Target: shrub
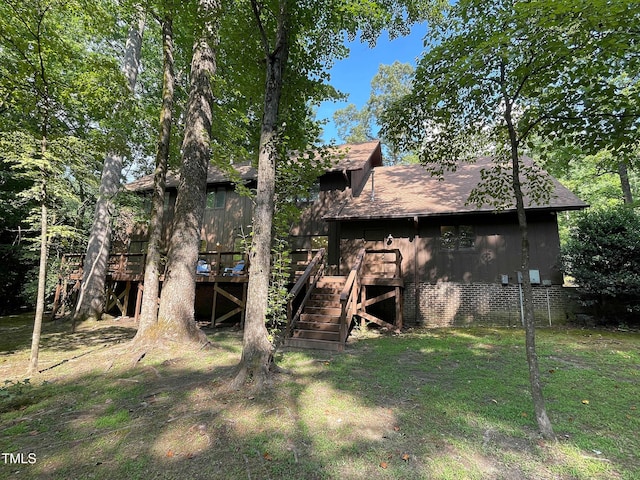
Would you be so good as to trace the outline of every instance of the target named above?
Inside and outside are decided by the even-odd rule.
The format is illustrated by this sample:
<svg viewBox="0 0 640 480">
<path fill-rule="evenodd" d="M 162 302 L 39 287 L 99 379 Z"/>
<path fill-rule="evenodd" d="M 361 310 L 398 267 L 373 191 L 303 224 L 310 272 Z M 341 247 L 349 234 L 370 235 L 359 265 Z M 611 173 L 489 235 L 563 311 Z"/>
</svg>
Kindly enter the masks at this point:
<svg viewBox="0 0 640 480">
<path fill-rule="evenodd" d="M 626 206 L 618 206 L 584 212 L 570 233 L 568 242 L 563 250 L 563 261 L 566 272 L 575 278 L 578 288 L 579 297 L 582 303 L 592 308 L 592 313 L 603 323 L 633 323 L 640 324 L 640 240 L 640 215 L 633 208 Z"/>
</svg>

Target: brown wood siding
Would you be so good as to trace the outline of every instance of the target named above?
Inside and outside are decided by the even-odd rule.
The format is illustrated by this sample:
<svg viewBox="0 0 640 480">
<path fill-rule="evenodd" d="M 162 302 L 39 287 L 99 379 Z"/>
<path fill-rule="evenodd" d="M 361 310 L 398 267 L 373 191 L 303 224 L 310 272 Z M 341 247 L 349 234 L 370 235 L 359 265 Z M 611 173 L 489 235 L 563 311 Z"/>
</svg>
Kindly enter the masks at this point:
<svg viewBox="0 0 640 480">
<path fill-rule="evenodd" d="M 437 217 L 419 219 L 417 231 L 411 219 L 396 220 L 360 221 L 340 222 L 340 272 L 345 273 L 352 265 L 358 250 L 364 245 L 368 248 L 399 248 L 403 257 L 402 267 L 405 281 L 433 283 L 444 281 L 466 283 L 500 283 L 502 274 L 508 274 L 511 284 L 516 282 L 516 272 L 520 270 L 520 234 L 514 215 L 492 215 Z M 555 215 L 547 214 L 530 215 L 529 225 L 531 268 L 539 270 L 541 280 L 551 280 L 553 284 L 562 284 L 562 275 L 559 269 L 559 240 Z M 440 228 L 444 225 L 472 225 L 475 232 L 474 248 L 463 249 L 443 249 L 440 244 Z M 393 237 L 390 242 L 389 235 Z"/>
<path fill-rule="evenodd" d="M 291 233 L 294 236 L 314 236 L 321 235 L 325 236 L 329 234 L 329 228 L 328 223 L 322 219 L 330 210 L 341 203 L 346 197 L 347 193 L 339 190 L 319 191 L 319 198 L 301 212 L 300 221 L 292 228 Z"/>
<path fill-rule="evenodd" d="M 236 241 L 241 235 L 243 231 L 245 236 L 250 234 L 249 226 L 252 221 L 252 203 L 250 198 L 239 195 L 230 185 L 225 192 L 225 204 L 224 208 L 206 208 L 204 214 L 201 238 L 206 241 L 206 250 L 211 251 L 233 251 Z"/>
<path fill-rule="evenodd" d="M 368 162 L 362 170 L 356 170 L 349 172 L 350 180 L 354 196 L 358 196 L 362 193 L 369 193 L 367 192 L 362 192 L 362 189 L 364 186 L 371 170 L 371 166 Z"/>
</svg>

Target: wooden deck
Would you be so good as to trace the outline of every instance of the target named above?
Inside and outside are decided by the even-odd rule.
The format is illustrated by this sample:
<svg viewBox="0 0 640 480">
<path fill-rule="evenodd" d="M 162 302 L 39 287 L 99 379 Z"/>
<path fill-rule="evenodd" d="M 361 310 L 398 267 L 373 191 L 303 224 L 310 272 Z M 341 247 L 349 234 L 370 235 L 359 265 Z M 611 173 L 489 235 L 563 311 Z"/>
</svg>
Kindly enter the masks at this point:
<svg viewBox="0 0 640 480">
<path fill-rule="evenodd" d="M 208 272 L 196 272 L 196 298 L 194 307 L 197 320 L 203 323 L 209 323 L 213 326 L 230 321 L 243 325 L 247 294 L 248 274 L 248 258 L 243 252 L 232 251 L 214 252 L 202 252 L 199 256 L 208 265 Z M 110 255 L 109 260 L 107 280 L 107 300 L 106 311 L 117 315 L 134 317 L 137 321 L 139 315 L 144 287 L 144 273 L 146 262 L 146 254 L 138 253 L 119 253 Z M 54 302 L 54 313 L 64 315 L 66 309 L 72 308 L 71 304 L 80 287 L 84 260 L 84 254 L 71 254 L 63 257 Z M 313 253 L 305 250 L 292 252 L 292 283 L 309 262 Z M 234 269 L 240 261 L 245 261 L 245 267 L 241 270 Z M 161 288 L 165 276 L 160 276 Z"/>
<path fill-rule="evenodd" d="M 291 296 L 288 307 L 288 322 L 284 343 L 290 346 L 336 350 L 341 351 L 356 321 L 373 323 L 391 330 L 401 330 L 403 322 L 402 290 L 404 286 L 401 268 L 402 258 L 399 250 L 361 250 L 353 267 L 347 276 L 325 276 L 327 270 L 325 252 L 323 248 L 317 252 L 300 251 L 292 253 Z M 196 272 L 196 295 L 194 308 L 196 320 L 212 326 L 225 322 L 232 322 L 243 326 L 247 296 L 248 278 L 247 257 L 240 252 L 203 252 L 199 258 L 208 266 Z M 133 317 L 138 321 L 144 289 L 145 254 L 117 254 L 110 256 L 107 280 L 107 299 L 106 312 Z M 60 306 L 64 315 L 65 303 L 72 303 L 73 293 L 78 291 L 82 277 L 84 255 L 69 255 L 63 258 L 54 304 L 54 313 Z M 237 267 L 239 262 L 244 262 L 244 268 Z M 160 289 L 164 279 L 160 276 Z"/>
</svg>

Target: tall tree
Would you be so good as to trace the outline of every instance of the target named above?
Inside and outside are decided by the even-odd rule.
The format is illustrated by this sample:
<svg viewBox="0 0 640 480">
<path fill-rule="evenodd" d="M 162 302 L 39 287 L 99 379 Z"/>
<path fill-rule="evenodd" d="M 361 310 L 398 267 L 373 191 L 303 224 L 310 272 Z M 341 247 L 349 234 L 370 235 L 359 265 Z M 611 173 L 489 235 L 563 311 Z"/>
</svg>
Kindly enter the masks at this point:
<svg viewBox="0 0 640 480">
<path fill-rule="evenodd" d="M 288 121 L 283 121 L 282 112 L 301 111 L 309 115 L 307 103 L 294 93 L 302 78 L 307 82 L 307 87 L 298 91 L 318 91 L 323 81 L 313 82 L 314 75 L 323 80 L 322 59 L 328 59 L 329 64 L 337 56 L 345 53 L 342 43 L 344 30 L 353 36 L 360 29 L 363 40 L 374 43 L 382 28 L 387 27 L 394 33 L 407 30 L 407 25 L 426 16 L 425 10 L 431 11 L 432 2 L 409 2 L 412 6 L 407 8 L 407 2 L 316 2 L 311 5 L 290 0 L 274 0 L 270 2 L 251 0 L 250 6 L 260 40 L 265 68 L 264 95 L 258 163 L 258 182 L 252 226 L 253 230 L 250 258 L 249 281 L 242 355 L 237 374 L 231 385 L 237 389 L 250 379 L 256 388 L 260 388 L 268 378 L 273 366 L 273 346 L 269 340 L 265 322 L 265 313 L 268 309 L 268 294 L 271 275 L 271 251 L 277 163 L 288 157 L 287 148 L 292 146 L 286 139 L 291 138 Z M 298 141 L 314 142 L 317 138 L 311 138 L 300 131 Z M 302 123 L 308 124 L 308 118 L 301 117 Z M 287 104 L 283 109 L 282 100 Z"/>
<path fill-rule="evenodd" d="M 119 190 L 125 154 L 122 151 L 121 140 L 113 145 L 107 154 L 104 161 L 98 198 L 95 205 L 94 220 L 89 236 L 83 268 L 83 273 L 80 290 L 73 318 L 74 323 L 90 318 L 100 319 L 104 312 L 105 300 L 105 289 L 109 255 L 111 243 L 111 226 L 114 207 L 114 198 Z M 137 5 L 134 19 L 130 27 L 125 47 L 122 69 L 129 91 L 129 98 L 133 98 L 139 68 L 143 34 L 145 22 L 145 11 Z M 121 109 L 125 102 L 120 101 L 117 106 Z"/>
<path fill-rule="evenodd" d="M 25 200 L 38 204 L 32 215 L 33 224 L 39 223 L 39 259 L 37 295 L 29 373 L 37 373 L 40 335 L 45 305 L 46 274 L 48 263 L 48 248 L 54 238 L 64 236 L 68 239 L 74 235 L 73 222 L 61 223 L 55 218 L 65 216 L 59 206 L 73 196 L 73 183 L 87 175 L 85 168 L 93 164 L 91 150 L 88 146 L 96 111 L 89 106 L 95 102 L 83 87 L 90 78 L 101 78 L 100 68 L 109 62 L 92 48 L 97 39 L 90 32 L 91 17 L 84 15 L 75 2 L 60 2 L 53 0 L 34 0 L 26 2 L 4 1 L 0 7 L 0 48 L 4 56 L 0 80 L 0 90 L 6 110 L 0 123 L 2 129 L 0 137 L 3 161 L 12 165 L 15 176 L 25 179 L 28 188 L 18 194 L 18 203 Z M 94 70 L 88 66 L 93 61 L 98 63 Z"/>
<path fill-rule="evenodd" d="M 159 19 L 162 25 L 163 63 L 164 68 L 162 102 L 154 178 L 154 187 L 152 197 L 151 215 L 148 231 L 148 242 L 144 281 L 144 290 L 139 325 L 135 340 L 143 342 L 146 338 L 146 332 L 154 326 L 157 322 L 159 287 L 161 260 L 160 255 L 166 176 L 170 146 L 175 79 L 173 52 L 173 13 L 169 4 L 165 1 L 163 14 Z"/>
<path fill-rule="evenodd" d="M 273 218 L 275 201 L 276 160 L 279 150 L 278 116 L 283 86 L 283 73 L 288 60 L 289 50 L 289 29 L 290 15 L 288 2 L 284 0 L 279 1 L 276 16 L 275 38 L 269 39 L 262 6 L 255 0 L 250 1 L 260 35 L 266 63 L 266 72 L 263 115 L 261 129 L 258 163 L 258 179 L 253 220 L 253 235 L 249 259 L 250 263 L 242 357 L 239 371 L 233 383 L 236 388 L 245 383 L 247 377 L 252 377 L 259 388 L 266 379 L 271 366 L 272 345 L 268 338 L 268 334 L 265 323 L 265 314 L 268 302 L 268 289 L 271 276 L 271 250 Z"/>
<path fill-rule="evenodd" d="M 604 72 L 584 68 L 593 56 L 607 55 L 600 50 L 603 41 L 615 33 L 598 21 L 591 2 L 578 1 L 560 4 L 545 1 L 525 2 L 514 0 L 461 0 L 451 7 L 443 22 L 429 33 L 429 48 L 419 63 L 413 92 L 385 113 L 386 130 L 406 146 L 420 150 L 422 160 L 435 175 L 480 155 L 492 155 L 495 160 L 494 168 L 483 172 L 483 183 L 477 187 L 469 200 L 479 204 L 491 204 L 499 208 L 515 205 L 522 240 L 521 257 L 527 358 L 531 391 L 538 426 L 543 437 L 553 438 L 554 433 L 546 411 L 536 353 L 532 287 L 529 276 L 529 245 L 525 196 L 533 203 L 545 203 L 550 191 L 535 167 L 523 162 L 521 154 L 535 133 L 579 132 L 589 124 L 591 129 L 604 115 L 600 108 L 590 108 L 593 101 L 591 86 L 600 84 Z M 609 2 L 597 4 L 600 15 L 609 10 Z M 605 65 L 605 58 L 599 57 L 597 64 Z"/>
<path fill-rule="evenodd" d="M 198 0 L 198 30 L 194 44 L 191 64 L 189 97 L 186 114 L 184 138 L 182 146 L 182 160 L 174 220 L 168 251 L 168 261 L 158 314 L 157 337 L 186 342 L 206 342 L 206 336 L 198 328 L 194 320 L 194 302 L 195 298 L 196 266 L 200 244 L 200 234 L 206 198 L 206 180 L 210 160 L 213 96 L 211 81 L 216 75 L 216 49 L 218 41 L 218 29 L 221 6 L 218 0 Z"/>
</svg>

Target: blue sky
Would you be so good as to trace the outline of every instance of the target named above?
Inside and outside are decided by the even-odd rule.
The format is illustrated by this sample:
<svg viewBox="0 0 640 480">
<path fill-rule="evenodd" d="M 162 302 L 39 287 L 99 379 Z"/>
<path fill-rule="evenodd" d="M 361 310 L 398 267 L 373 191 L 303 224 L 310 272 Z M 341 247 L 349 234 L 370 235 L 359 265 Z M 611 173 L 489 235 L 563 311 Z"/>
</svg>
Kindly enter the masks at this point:
<svg viewBox="0 0 640 480">
<path fill-rule="evenodd" d="M 323 102 L 317 112 L 317 119 L 329 119 L 329 123 L 324 128 L 323 139 L 328 142 L 333 138 L 340 143 L 331 117 L 335 111 L 344 107 L 349 103 L 354 103 L 359 109 L 363 106 L 369 97 L 371 80 L 378 70 L 380 64 L 392 64 L 395 60 L 405 63 L 410 63 L 415 66 L 417 59 L 423 51 L 423 41 L 427 27 L 423 24 L 414 27 L 410 35 L 390 41 L 384 33 L 372 50 L 367 44 L 360 43 L 359 39 L 347 44 L 350 49 L 349 57 L 336 63 L 330 70 L 331 79 L 330 83 L 336 88 L 349 96 L 346 102 Z"/>
</svg>

